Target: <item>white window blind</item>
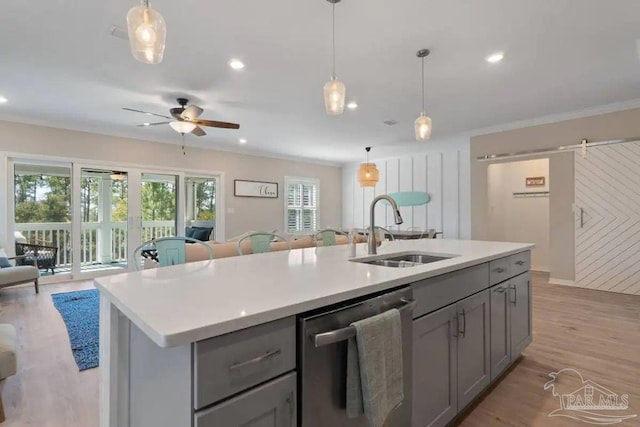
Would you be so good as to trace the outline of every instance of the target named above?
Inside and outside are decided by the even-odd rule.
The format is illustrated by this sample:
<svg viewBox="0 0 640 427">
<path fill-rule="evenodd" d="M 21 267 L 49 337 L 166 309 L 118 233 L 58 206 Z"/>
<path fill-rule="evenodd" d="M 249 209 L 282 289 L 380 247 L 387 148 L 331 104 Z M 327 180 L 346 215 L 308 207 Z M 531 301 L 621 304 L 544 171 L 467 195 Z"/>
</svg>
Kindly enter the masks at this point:
<svg viewBox="0 0 640 427">
<path fill-rule="evenodd" d="M 285 207 L 286 212 L 285 223 L 285 228 L 288 233 L 313 232 L 317 230 L 318 223 L 319 201 L 319 184 L 318 180 L 302 178 L 285 177 L 286 194 Z"/>
</svg>

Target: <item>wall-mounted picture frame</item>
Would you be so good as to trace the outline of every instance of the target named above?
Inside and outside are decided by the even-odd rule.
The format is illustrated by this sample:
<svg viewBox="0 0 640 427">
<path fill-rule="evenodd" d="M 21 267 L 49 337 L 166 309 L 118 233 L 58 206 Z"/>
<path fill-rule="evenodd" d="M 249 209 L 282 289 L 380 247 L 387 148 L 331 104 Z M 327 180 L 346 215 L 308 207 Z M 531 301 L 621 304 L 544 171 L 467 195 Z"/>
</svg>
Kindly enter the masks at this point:
<svg viewBox="0 0 640 427">
<path fill-rule="evenodd" d="M 234 196 L 237 197 L 265 198 L 276 199 L 278 198 L 278 183 L 274 182 L 269 182 L 246 180 L 236 180 L 234 182 Z"/>
<path fill-rule="evenodd" d="M 544 176 L 540 177 L 527 177 L 526 180 L 526 186 L 529 187 L 536 187 L 545 186 L 545 181 L 546 181 Z"/>
</svg>

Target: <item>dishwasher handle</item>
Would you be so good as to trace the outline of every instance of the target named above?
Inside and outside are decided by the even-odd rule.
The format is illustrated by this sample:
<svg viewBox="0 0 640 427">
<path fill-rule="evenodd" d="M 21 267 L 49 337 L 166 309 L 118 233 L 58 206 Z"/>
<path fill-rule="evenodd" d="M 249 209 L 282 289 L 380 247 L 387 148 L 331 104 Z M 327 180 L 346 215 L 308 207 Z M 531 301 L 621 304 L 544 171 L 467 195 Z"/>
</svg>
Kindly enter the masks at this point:
<svg viewBox="0 0 640 427">
<path fill-rule="evenodd" d="M 310 338 L 316 348 L 322 347 L 344 341 L 356 336 L 356 330 L 354 326 L 350 326 L 343 328 L 323 333 L 315 334 L 310 334 Z M 416 300 L 404 297 L 399 300 L 405 304 L 397 309 L 403 311 L 408 310 L 413 311 L 416 305 Z"/>
</svg>

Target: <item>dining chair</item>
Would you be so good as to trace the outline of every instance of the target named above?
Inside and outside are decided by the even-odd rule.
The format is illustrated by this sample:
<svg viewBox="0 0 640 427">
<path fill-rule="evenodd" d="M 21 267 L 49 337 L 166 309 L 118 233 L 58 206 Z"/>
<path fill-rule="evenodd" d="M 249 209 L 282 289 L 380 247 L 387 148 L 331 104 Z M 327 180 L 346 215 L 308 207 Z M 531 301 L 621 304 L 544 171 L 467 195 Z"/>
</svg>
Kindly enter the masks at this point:
<svg viewBox="0 0 640 427">
<path fill-rule="evenodd" d="M 389 229 L 383 227 L 377 226 L 374 227 L 374 233 L 375 231 L 377 241 L 380 242 L 385 240 L 394 241 L 395 239 L 394 235 L 392 233 Z M 369 231 L 370 227 L 366 227 L 364 230 L 364 236 L 368 236 Z"/>
<path fill-rule="evenodd" d="M 419 238 L 417 239 L 422 239 L 426 237 L 429 237 L 429 232 L 424 230 L 424 228 L 415 226 L 411 227 L 409 227 L 408 226 L 407 231 L 418 231 L 421 233 Z"/>
<path fill-rule="evenodd" d="M 210 245 L 198 240 L 192 238 L 179 236 L 177 237 L 165 237 L 151 240 L 142 244 L 135 249 L 133 255 L 135 269 L 139 271 L 140 267 L 139 257 L 142 255 L 146 258 L 151 258 L 158 262 L 158 267 L 164 267 L 186 263 L 186 255 L 185 244 L 199 244 L 207 248 L 209 256 L 209 260 L 213 260 L 213 251 Z"/>
<path fill-rule="evenodd" d="M 286 244 L 287 250 L 292 250 L 289 241 L 284 237 L 274 233 L 262 232 L 256 232 L 245 236 L 237 242 L 237 250 L 239 255 L 244 255 L 242 251 L 242 242 L 249 238 L 251 250 L 253 254 L 271 252 L 271 242 L 281 242 Z"/>
<path fill-rule="evenodd" d="M 314 234 L 314 238 L 316 246 L 319 246 L 319 241 L 318 236 L 322 242 L 322 246 L 332 246 L 336 245 L 336 236 L 338 235 L 347 236 L 347 234 L 339 230 L 331 228 L 327 228 L 319 231 Z"/>
</svg>

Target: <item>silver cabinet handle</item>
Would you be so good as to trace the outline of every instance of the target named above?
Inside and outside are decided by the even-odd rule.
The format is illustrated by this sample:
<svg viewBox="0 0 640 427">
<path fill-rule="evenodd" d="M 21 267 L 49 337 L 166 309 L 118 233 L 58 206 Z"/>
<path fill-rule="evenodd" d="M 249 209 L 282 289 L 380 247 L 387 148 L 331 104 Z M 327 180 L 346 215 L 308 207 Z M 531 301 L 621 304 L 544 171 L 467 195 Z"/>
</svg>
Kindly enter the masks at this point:
<svg viewBox="0 0 640 427">
<path fill-rule="evenodd" d="M 495 287 L 494 292 L 503 293 L 504 293 L 506 289 L 504 286 L 500 286 L 496 288 Z"/>
<path fill-rule="evenodd" d="M 356 336 L 356 330 L 354 326 L 349 326 L 347 327 L 323 333 L 315 334 L 310 334 L 310 338 L 313 342 L 316 348 L 337 343 L 351 338 Z M 403 297 L 400 300 L 404 305 L 397 309 L 404 312 L 406 310 L 413 311 L 416 305 L 416 300 Z"/>
<path fill-rule="evenodd" d="M 515 264 L 521 266 L 525 264 L 525 261 L 520 260 L 516 262 L 515 263 Z"/>
<path fill-rule="evenodd" d="M 281 354 L 281 349 L 276 349 L 278 350 L 271 351 L 250 360 L 232 365 L 229 369 L 230 372 L 232 372 L 243 369 L 249 366 L 262 363 L 268 360 Z"/>
<path fill-rule="evenodd" d="M 513 291 L 514 299 L 515 300 L 511 301 L 515 306 L 517 303 L 517 290 L 516 285 L 510 285 L 510 289 Z"/>
<path fill-rule="evenodd" d="M 498 267 L 497 269 L 496 267 L 493 271 L 498 273 L 502 273 L 506 271 L 504 268 Z"/>
<path fill-rule="evenodd" d="M 459 337 L 459 333 L 460 323 L 459 313 L 456 312 L 455 318 L 456 322 L 456 325 L 454 329 L 453 327 L 453 337 L 457 338 Z"/>
<path fill-rule="evenodd" d="M 461 314 L 462 316 L 462 328 L 459 332 L 462 337 L 464 337 L 466 332 L 466 314 L 464 309 L 463 309 Z"/>
<path fill-rule="evenodd" d="M 294 416 L 295 415 L 294 410 L 294 393 L 295 392 L 291 391 L 288 396 L 286 400 L 287 406 L 288 404 L 289 413 L 290 427 L 294 427 L 295 423 Z"/>
</svg>

